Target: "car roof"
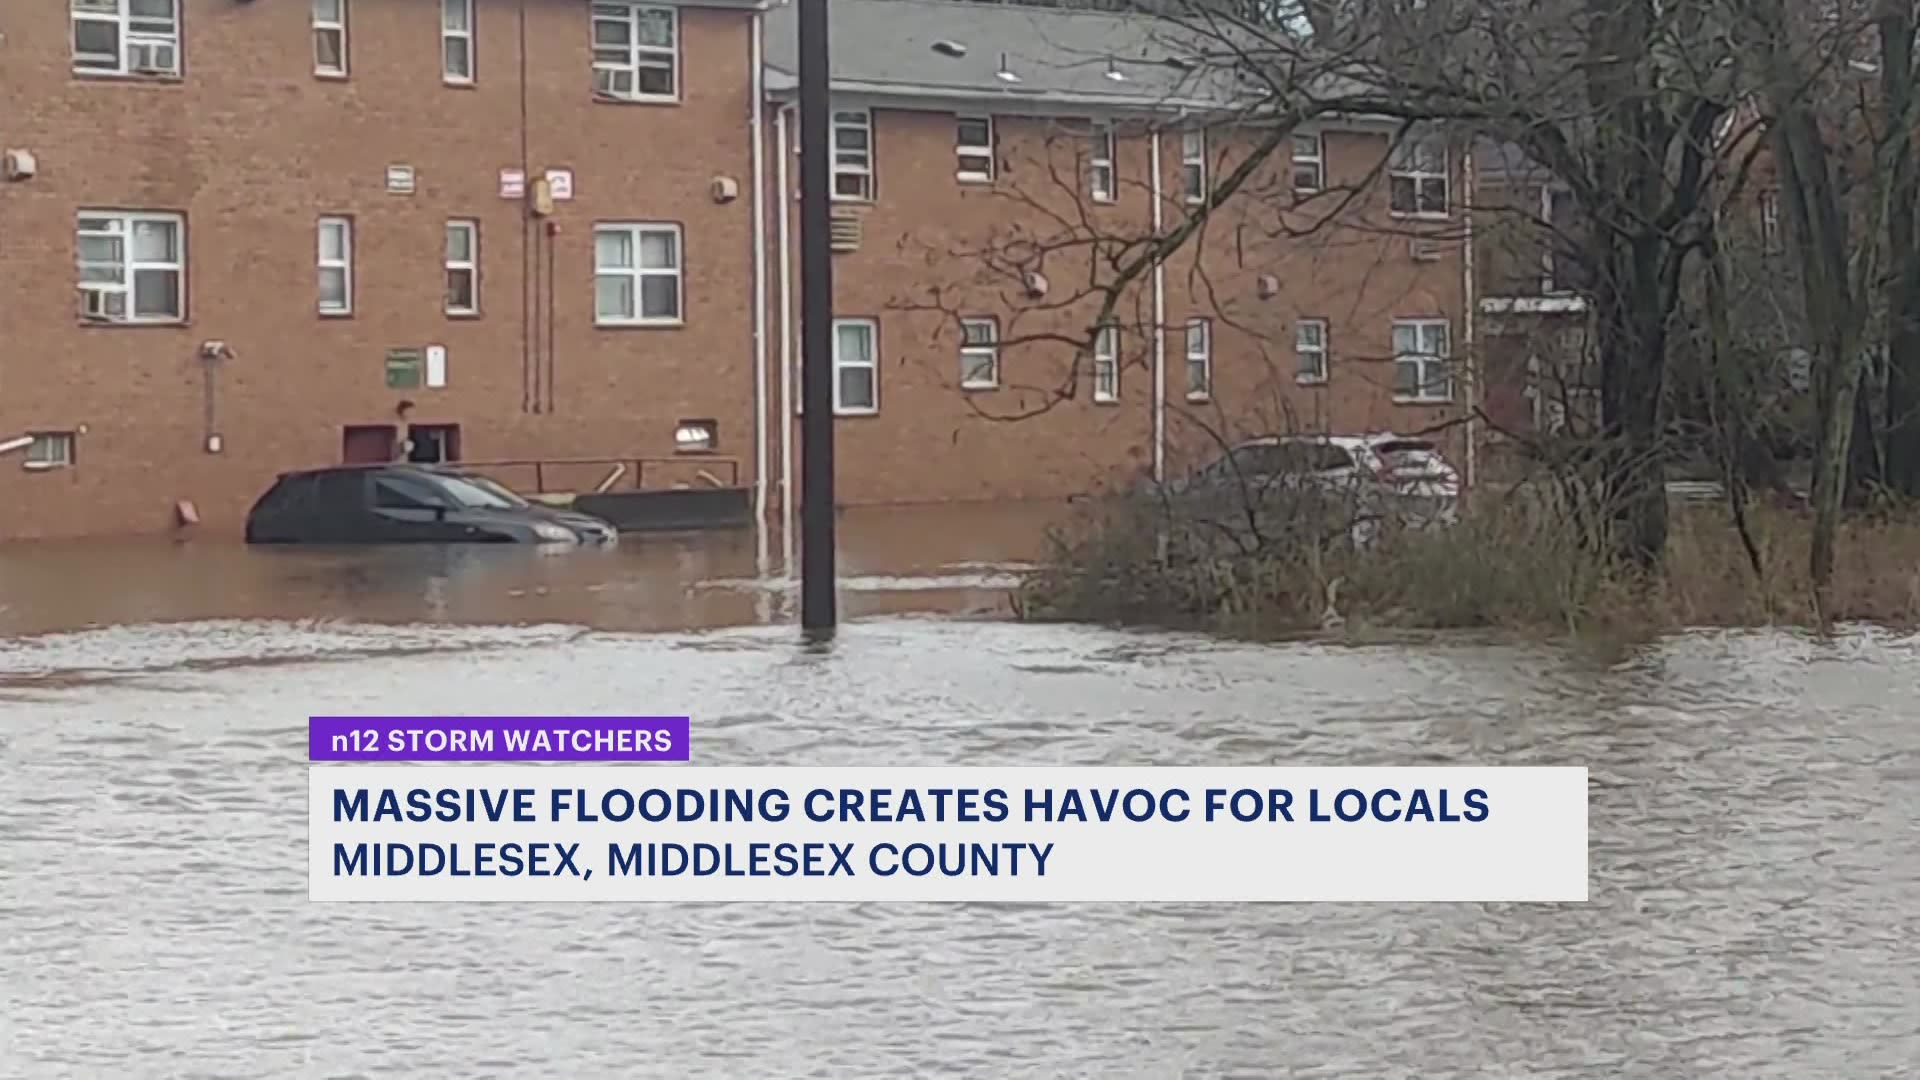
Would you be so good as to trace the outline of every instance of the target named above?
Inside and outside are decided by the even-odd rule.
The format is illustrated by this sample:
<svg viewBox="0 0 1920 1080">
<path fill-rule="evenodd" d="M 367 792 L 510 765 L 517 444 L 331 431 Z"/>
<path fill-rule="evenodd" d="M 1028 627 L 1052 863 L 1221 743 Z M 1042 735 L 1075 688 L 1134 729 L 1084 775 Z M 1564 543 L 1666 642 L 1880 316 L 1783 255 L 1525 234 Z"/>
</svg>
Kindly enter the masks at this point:
<svg viewBox="0 0 1920 1080">
<path fill-rule="evenodd" d="M 1288 444 L 1322 445 L 1348 449 L 1364 449 L 1370 446 L 1370 440 L 1361 437 L 1347 436 L 1332 436 L 1304 435 L 1302 436 L 1268 436 L 1246 440 L 1235 445 L 1233 449 L 1273 446 Z"/>
<path fill-rule="evenodd" d="M 280 479 L 320 476 L 343 473 L 360 473 L 382 470 L 391 470 L 446 475 L 453 471 L 434 465 L 402 461 L 374 463 L 344 464 L 288 471 L 278 475 Z"/>
</svg>

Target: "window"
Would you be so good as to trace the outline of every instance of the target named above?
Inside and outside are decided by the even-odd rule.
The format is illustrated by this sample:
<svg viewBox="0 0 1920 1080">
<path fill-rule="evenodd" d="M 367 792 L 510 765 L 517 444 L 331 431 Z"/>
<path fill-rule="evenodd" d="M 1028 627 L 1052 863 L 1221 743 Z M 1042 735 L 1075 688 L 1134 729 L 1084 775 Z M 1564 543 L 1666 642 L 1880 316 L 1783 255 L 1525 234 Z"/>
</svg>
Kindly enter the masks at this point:
<svg viewBox="0 0 1920 1080">
<path fill-rule="evenodd" d="M 1777 254 L 1783 250 L 1780 222 L 1780 206 L 1778 193 L 1774 191 L 1765 191 L 1760 196 L 1760 223 L 1763 252 L 1767 254 Z"/>
<path fill-rule="evenodd" d="M 956 151 L 958 158 L 957 178 L 966 182 L 991 182 L 994 176 L 995 156 L 995 143 L 992 117 L 984 116 L 957 116 Z"/>
<path fill-rule="evenodd" d="M 37 432 L 30 435 L 31 440 L 23 464 L 26 469 L 39 471 L 63 468 L 72 465 L 74 460 L 74 435 L 70 432 Z"/>
<path fill-rule="evenodd" d="M 591 20 L 594 88 L 599 95 L 620 100 L 677 100 L 678 91 L 678 13 L 673 7 L 623 3 L 593 3 Z"/>
<path fill-rule="evenodd" d="M 81 211 L 78 217 L 77 241 L 79 286 L 83 318 L 89 321 L 123 323 L 174 323 L 184 319 L 185 273 L 184 219 L 176 214 Z"/>
<path fill-rule="evenodd" d="M 1325 173 L 1323 139 L 1320 134 L 1295 134 L 1292 140 L 1292 186 L 1296 194 L 1309 194 L 1323 190 L 1325 183 Z"/>
<path fill-rule="evenodd" d="M 1182 166 L 1183 186 L 1186 202 L 1196 204 L 1203 203 L 1206 199 L 1208 186 L 1206 152 L 1206 137 L 1205 130 L 1186 131 L 1182 135 Z"/>
<path fill-rule="evenodd" d="M 1449 324 L 1444 320 L 1409 320 L 1393 322 L 1392 341 L 1394 353 L 1394 396 L 1397 401 L 1418 402 L 1446 402 L 1452 399 L 1452 386 L 1449 365 Z"/>
<path fill-rule="evenodd" d="M 178 0 L 70 0 L 74 71 L 117 75 L 176 76 L 180 73 L 180 29 Z"/>
<path fill-rule="evenodd" d="M 1325 320 L 1316 318 L 1298 320 L 1296 327 L 1296 381 L 1300 383 L 1322 383 L 1327 381 L 1329 374 L 1328 328 Z"/>
<path fill-rule="evenodd" d="M 324 315 L 346 315 L 352 312 L 352 228 L 350 219 L 342 217 L 324 217 L 319 220 L 317 233 L 318 309 Z"/>
<path fill-rule="evenodd" d="M 1111 403 L 1119 401 L 1118 338 L 1117 328 L 1109 325 L 1100 328 L 1095 335 L 1092 364 L 1093 400 L 1097 403 Z"/>
<path fill-rule="evenodd" d="M 442 0 L 443 81 L 455 84 L 471 84 L 474 80 L 474 53 L 473 0 Z"/>
<path fill-rule="evenodd" d="M 1204 400 L 1210 396 L 1212 387 L 1211 322 L 1204 318 L 1189 319 L 1186 330 L 1186 395 L 1191 400 Z"/>
<path fill-rule="evenodd" d="M 423 359 L 421 350 L 410 348 L 388 350 L 385 362 L 385 386 L 390 389 L 417 389 L 423 385 Z"/>
<path fill-rule="evenodd" d="M 962 319 L 961 376 L 962 389 L 990 389 L 998 386 L 999 337 L 997 320 L 990 318 Z"/>
<path fill-rule="evenodd" d="M 609 224 L 595 227 L 595 261 L 596 323 L 604 325 L 677 325 L 683 322 L 681 228 L 674 224 Z"/>
<path fill-rule="evenodd" d="M 833 197 L 839 200 L 872 201 L 874 194 L 871 112 L 865 110 L 835 111 L 833 118 Z"/>
<path fill-rule="evenodd" d="M 1445 216 L 1448 211 L 1448 155 L 1444 143 L 1436 137 L 1403 140 L 1392 149 L 1389 166 L 1390 206 L 1393 213 L 1418 216 Z"/>
<path fill-rule="evenodd" d="M 1089 180 L 1090 196 L 1095 202 L 1108 203 L 1114 202 L 1117 198 L 1116 149 L 1116 135 L 1109 127 L 1095 132 L 1092 137 L 1092 147 L 1089 164 Z"/>
<path fill-rule="evenodd" d="M 312 17 L 315 69 L 317 75 L 340 77 L 346 76 L 348 64 L 347 21 L 347 0 L 312 0 Z"/>
<path fill-rule="evenodd" d="M 1574 204 L 1570 191 L 1548 187 L 1542 193 L 1542 208 L 1545 233 L 1542 254 L 1541 292 L 1545 295 L 1562 294 L 1573 291 L 1577 284 L 1576 260 L 1569 258 L 1561 261 L 1558 253 L 1567 246 L 1569 232 L 1574 223 Z"/>
<path fill-rule="evenodd" d="M 877 323 L 864 319 L 842 319 L 834 322 L 833 364 L 834 372 L 834 410 L 837 415 L 868 415 L 877 413 L 878 366 L 876 345 Z"/>
<path fill-rule="evenodd" d="M 447 222 L 445 234 L 445 312 L 456 315 L 473 315 L 479 313 L 479 280 L 478 223 L 470 220 L 455 220 Z"/>
</svg>

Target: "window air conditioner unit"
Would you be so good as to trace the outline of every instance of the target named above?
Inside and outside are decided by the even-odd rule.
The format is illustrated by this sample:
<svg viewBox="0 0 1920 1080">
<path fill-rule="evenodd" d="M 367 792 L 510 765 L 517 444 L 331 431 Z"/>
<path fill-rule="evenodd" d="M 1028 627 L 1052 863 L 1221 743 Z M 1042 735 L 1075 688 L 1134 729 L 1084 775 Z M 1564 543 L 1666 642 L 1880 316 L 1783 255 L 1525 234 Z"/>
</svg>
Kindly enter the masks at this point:
<svg viewBox="0 0 1920 1080">
<path fill-rule="evenodd" d="M 115 322 L 124 321 L 126 314 L 126 294 L 84 287 L 80 291 L 80 311 L 82 319 L 95 322 Z"/>
</svg>

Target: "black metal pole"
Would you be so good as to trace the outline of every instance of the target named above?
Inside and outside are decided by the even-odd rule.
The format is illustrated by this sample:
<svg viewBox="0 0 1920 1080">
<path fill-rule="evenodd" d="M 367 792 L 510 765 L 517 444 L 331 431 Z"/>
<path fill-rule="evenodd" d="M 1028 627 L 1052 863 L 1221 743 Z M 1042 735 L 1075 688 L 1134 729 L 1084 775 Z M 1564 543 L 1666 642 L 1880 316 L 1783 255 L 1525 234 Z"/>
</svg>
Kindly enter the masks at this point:
<svg viewBox="0 0 1920 1080">
<path fill-rule="evenodd" d="M 798 0 L 799 121 L 801 157 L 802 402 L 801 553 L 802 627 L 809 631 L 831 631 L 837 625 L 834 509 L 833 294 L 830 224 L 832 130 L 829 97 L 829 0 Z"/>
</svg>

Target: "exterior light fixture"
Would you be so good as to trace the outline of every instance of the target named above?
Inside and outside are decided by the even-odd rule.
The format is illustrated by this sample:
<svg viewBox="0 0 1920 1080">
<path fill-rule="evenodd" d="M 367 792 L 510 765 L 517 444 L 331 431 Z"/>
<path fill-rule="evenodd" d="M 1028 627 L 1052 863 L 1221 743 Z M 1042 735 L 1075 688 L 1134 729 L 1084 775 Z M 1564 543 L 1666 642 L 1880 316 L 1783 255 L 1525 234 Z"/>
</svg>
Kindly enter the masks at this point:
<svg viewBox="0 0 1920 1080">
<path fill-rule="evenodd" d="M 1008 55 L 1003 52 L 1000 57 L 1000 65 L 995 77 L 1005 82 L 1016 83 L 1021 81 L 1020 77 L 1011 70 L 1008 61 Z"/>
<path fill-rule="evenodd" d="M 1123 72 L 1118 69 L 1116 61 L 1110 57 L 1105 75 L 1106 79 L 1116 82 L 1125 82 L 1128 78 Z"/>
</svg>

